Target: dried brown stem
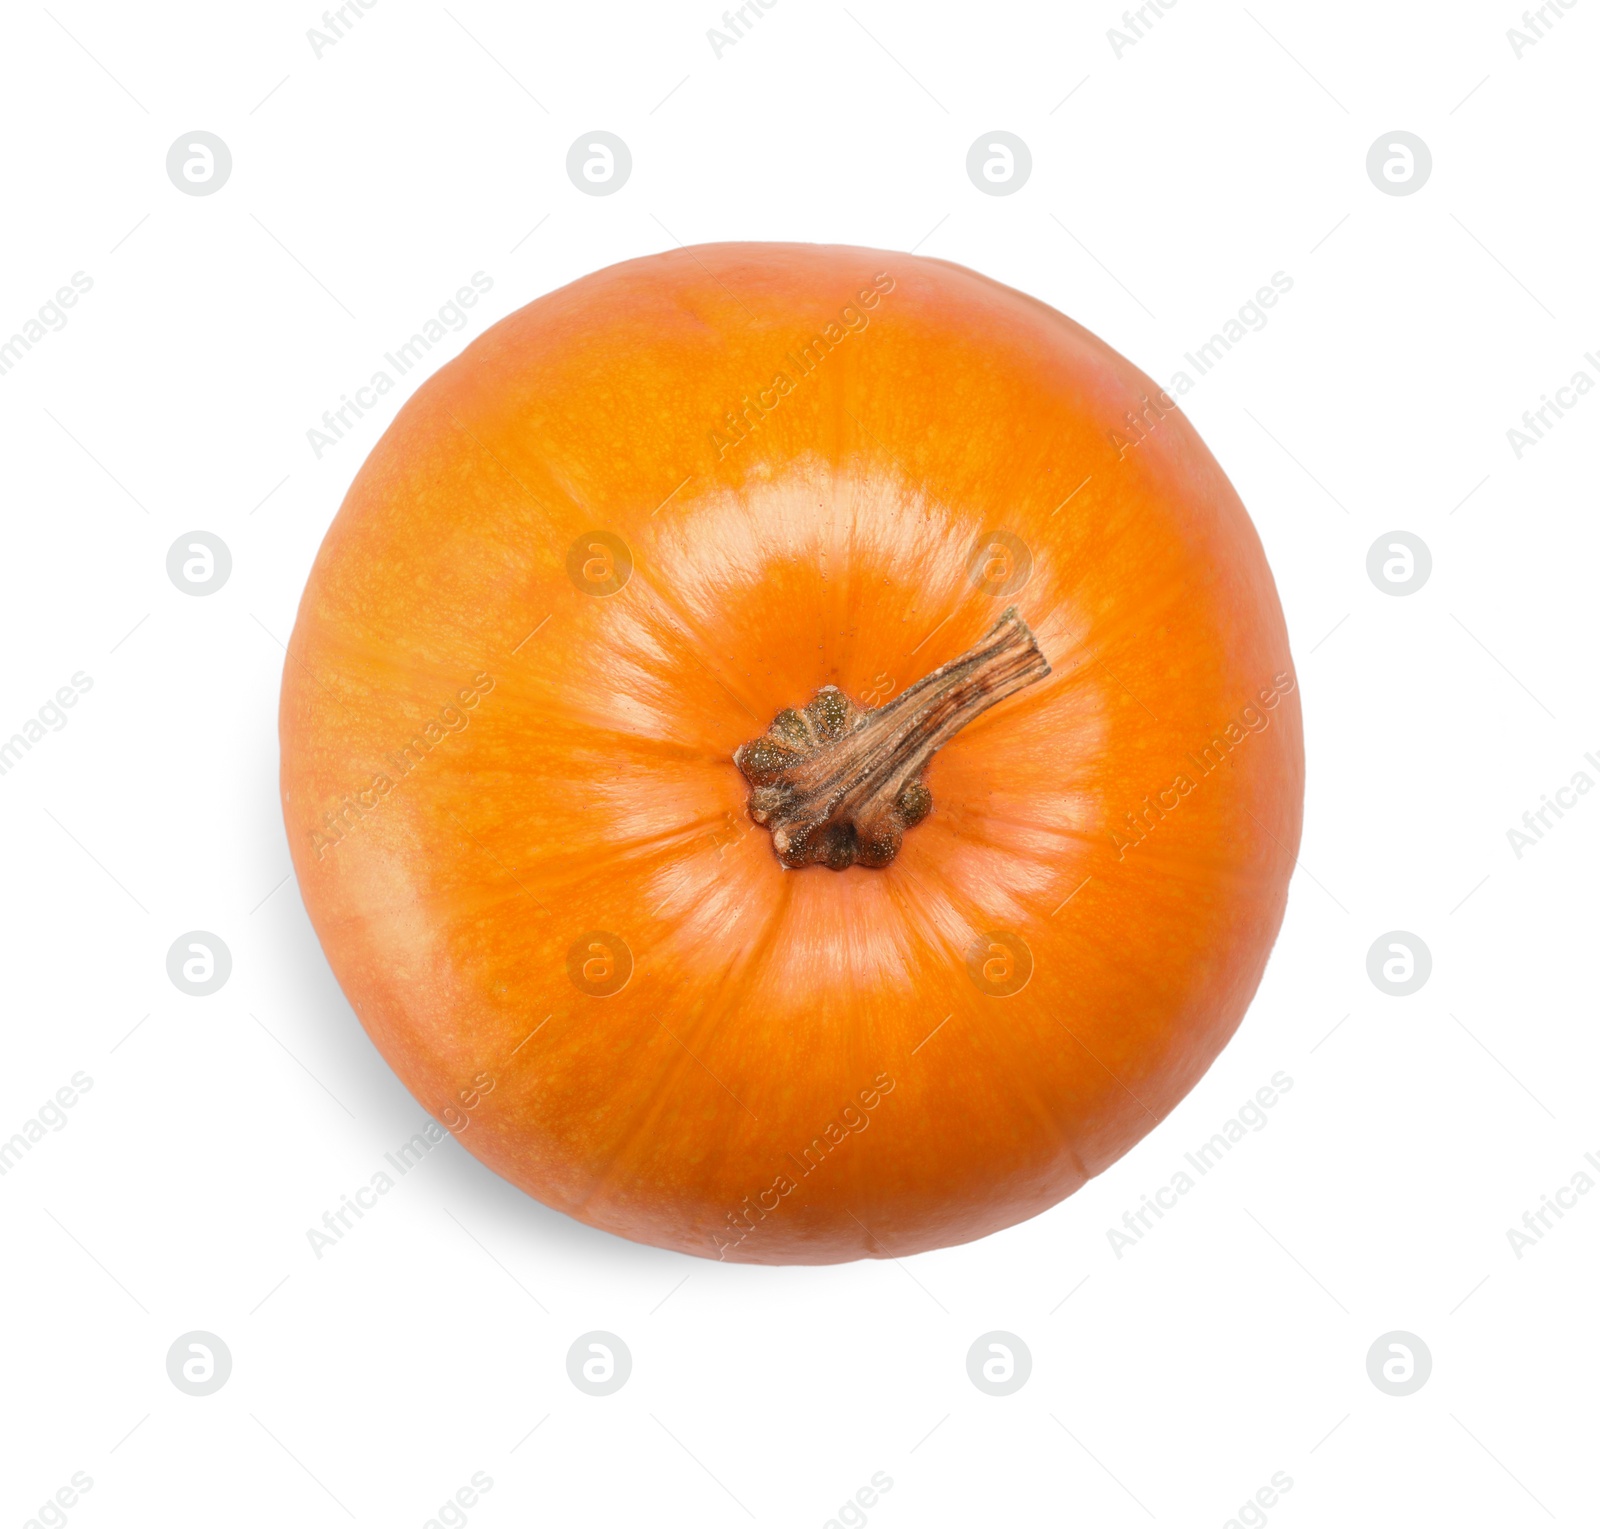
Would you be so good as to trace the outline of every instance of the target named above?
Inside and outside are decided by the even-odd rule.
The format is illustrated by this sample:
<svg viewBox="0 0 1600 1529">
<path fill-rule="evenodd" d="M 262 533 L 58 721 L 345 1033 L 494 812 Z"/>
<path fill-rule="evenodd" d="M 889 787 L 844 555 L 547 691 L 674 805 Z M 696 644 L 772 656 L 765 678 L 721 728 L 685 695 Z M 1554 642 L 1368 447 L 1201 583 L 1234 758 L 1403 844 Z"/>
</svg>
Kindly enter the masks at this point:
<svg viewBox="0 0 1600 1529">
<path fill-rule="evenodd" d="M 816 863 L 841 871 L 853 864 L 876 868 L 888 865 L 898 853 L 905 831 L 927 816 L 933 800 L 921 777 L 934 752 L 983 711 L 1052 672 L 1027 625 L 1011 607 L 976 645 L 875 710 L 862 711 L 838 687 L 824 686 L 804 708 L 780 711 L 766 734 L 736 749 L 733 760 L 753 787 L 747 808 L 753 820 L 771 829 L 774 848 L 782 863 L 794 869 Z"/>
</svg>

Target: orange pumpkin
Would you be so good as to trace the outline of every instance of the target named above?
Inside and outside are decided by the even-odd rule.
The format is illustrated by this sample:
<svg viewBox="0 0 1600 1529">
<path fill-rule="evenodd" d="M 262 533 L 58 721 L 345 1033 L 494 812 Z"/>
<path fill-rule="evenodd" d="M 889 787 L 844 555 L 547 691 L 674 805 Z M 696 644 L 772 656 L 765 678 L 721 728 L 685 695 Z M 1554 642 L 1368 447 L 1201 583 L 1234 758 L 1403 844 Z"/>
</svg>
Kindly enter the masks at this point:
<svg viewBox="0 0 1600 1529">
<path fill-rule="evenodd" d="M 629 1238 L 708 1257 L 782 1264 L 900 1255 L 970 1240 L 1044 1211 L 1112 1163 L 1177 1104 L 1240 1023 L 1279 927 L 1301 828 L 1301 715 L 1282 614 L 1258 538 L 1231 485 L 1170 397 L 1102 342 L 1046 305 L 954 264 L 859 248 L 732 244 L 680 250 L 607 268 L 514 312 L 418 390 L 361 469 L 315 561 L 288 654 L 281 708 L 283 806 L 300 887 L 332 968 L 375 1044 L 416 1097 L 480 1159 L 551 1207 Z"/>
</svg>

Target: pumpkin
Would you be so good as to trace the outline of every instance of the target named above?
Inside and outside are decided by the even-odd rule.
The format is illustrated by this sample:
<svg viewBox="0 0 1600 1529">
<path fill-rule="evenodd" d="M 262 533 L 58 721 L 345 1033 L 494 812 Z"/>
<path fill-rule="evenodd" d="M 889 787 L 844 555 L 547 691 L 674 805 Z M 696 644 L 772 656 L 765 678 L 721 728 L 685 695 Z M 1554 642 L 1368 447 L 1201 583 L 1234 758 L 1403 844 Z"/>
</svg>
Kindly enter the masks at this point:
<svg viewBox="0 0 1600 1529">
<path fill-rule="evenodd" d="M 303 899 L 335 975 L 377 1048 L 420 1102 L 487 1165 L 547 1205 L 623 1237 L 706 1257 L 775 1264 L 898 1256 L 975 1239 L 1043 1212 L 1110 1165 L 1176 1106 L 1221 1050 L 1255 992 L 1282 917 L 1301 827 L 1303 760 L 1299 698 L 1278 598 L 1257 536 L 1233 488 L 1170 396 L 1100 340 L 1043 303 L 951 263 L 862 248 L 725 243 L 635 259 L 574 282 L 502 320 L 417 390 L 361 467 L 315 561 L 288 651 L 281 702 L 282 804 Z"/>
</svg>

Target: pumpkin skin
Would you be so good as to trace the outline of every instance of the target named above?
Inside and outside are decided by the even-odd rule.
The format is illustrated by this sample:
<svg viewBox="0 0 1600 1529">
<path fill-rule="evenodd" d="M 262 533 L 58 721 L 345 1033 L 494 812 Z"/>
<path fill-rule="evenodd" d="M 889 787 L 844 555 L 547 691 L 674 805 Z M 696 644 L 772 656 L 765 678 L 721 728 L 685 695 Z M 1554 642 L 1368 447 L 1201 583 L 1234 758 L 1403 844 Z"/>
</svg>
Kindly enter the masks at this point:
<svg viewBox="0 0 1600 1529">
<path fill-rule="evenodd" d="M 1304 775 L 1300 707 L 1279 600 L 1257 536 L 1229 481 L 1170 397 L 1096 337 L 1044 304 L 949 262 L 850 247 L 732 243 L 673 251 L 601 270 L 506 317 L 418 389 L 362 466 L 315 562 L 289 648 L 281 701 L 282 803 L 300 889 L 333 971 L 373 1042 L 416 1098 L 486 1164 L 546 1204 L 618 1235 L 700 1256 L 766 1263 L 820 1263 L 910 1254 L 973 1239 L 1041 1213 L 1113 1163 L 1174 1107 L 1227 1043 L 1256 989 L 1280 923 L 1300 835 Z M 783 867 L 732 755 L 825 684 L 872 708 L 975 645 L 1010 605 L 1031 628 L 1052 672 L 974 719 L 928 765 L 933 808 L 883 868 Z"/>
</svg>

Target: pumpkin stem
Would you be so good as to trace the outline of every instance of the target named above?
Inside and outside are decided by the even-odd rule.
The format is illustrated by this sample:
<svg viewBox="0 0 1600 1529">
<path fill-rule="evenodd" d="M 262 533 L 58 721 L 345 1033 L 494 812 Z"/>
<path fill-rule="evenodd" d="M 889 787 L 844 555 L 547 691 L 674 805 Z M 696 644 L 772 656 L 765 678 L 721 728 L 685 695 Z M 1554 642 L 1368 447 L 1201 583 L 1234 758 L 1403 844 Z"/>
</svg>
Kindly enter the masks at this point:
<svg viewBox="0 0 1600 1529">
<path fill-rule="evenodd" d="M 935 751 L 983 711 L 1052 672 L 1030 629 L 1011 607 L 988 634 L 963 655 L 937 669 L 879 708 L 864 711 L 834 685 L 823 686 L 804 708 L 780 711 L 765 734 L 737 748 L 732 759 L 752 787 L 747 808 L 753 821 L 771 829 L 774 849 L 783 865 L 797 869 L 816 862 L 839 872 L 854 864 L 875 868 L 887 866 L 898 853 L 905 831 L 927 817 L 933 800 L 921 777 Z"/>
</svg>

